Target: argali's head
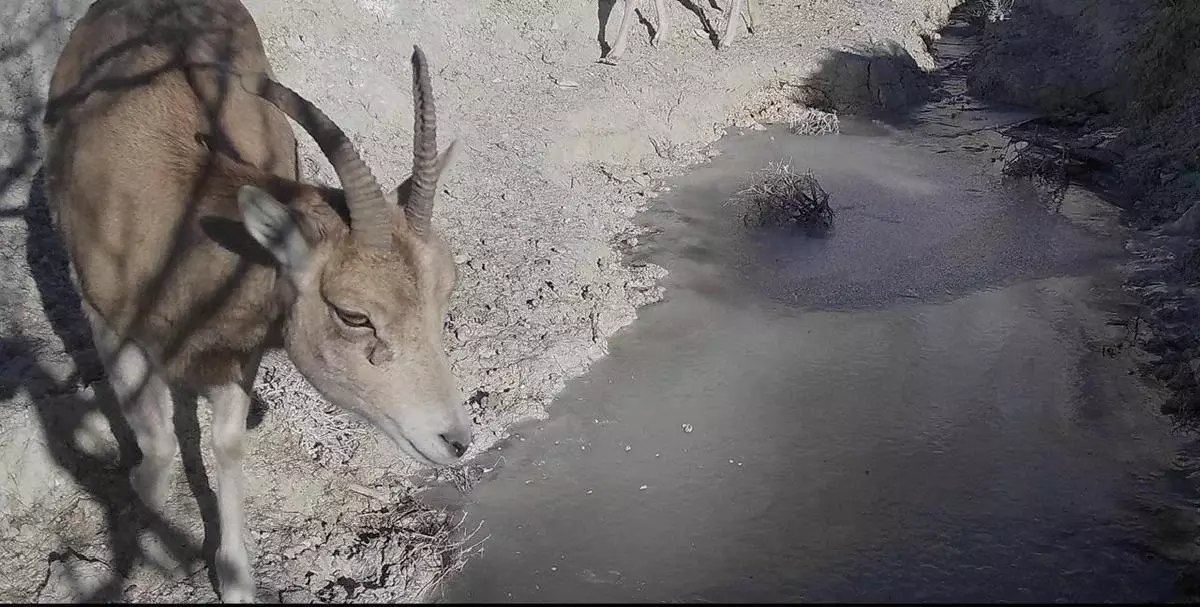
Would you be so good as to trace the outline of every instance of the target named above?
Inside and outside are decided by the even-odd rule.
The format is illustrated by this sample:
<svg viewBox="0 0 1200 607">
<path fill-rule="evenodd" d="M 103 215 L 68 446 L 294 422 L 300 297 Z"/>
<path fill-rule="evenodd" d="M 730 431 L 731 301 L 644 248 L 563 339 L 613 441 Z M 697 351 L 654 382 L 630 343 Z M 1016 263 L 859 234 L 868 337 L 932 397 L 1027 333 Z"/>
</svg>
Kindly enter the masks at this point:
<svg viewBox="0 0 1200 607">
<path fill-rule="evenodd" d="M 295 93 L 263 76 L 242 78 L 249 88 L 293 118 L 314 138 L 338 174 L 343 190 L 306 188 L 297 200 L 281 201 L 255 186 L 241 186 L 237 198 L 247 232 L 273 255 L 290 288 L 284 323 L 284 344 L 289 356 L 314 387 L 333 403 L 361 415 L 384 432 L 414 459 L 429 465 L 447 465 L 459 460 L 471 443 L 471 429 L 463 398 L 451 373 L 442 340 L 443 322 L 457 275 L 450 248 L 431 226 L 431 213 L 440 184 L 455 159 L 455 144 L 437 155 L 436 120 L 428 67 L 423 52 L 416 46 L 412 57 L 415 122 L 412 176 L 387 196 L 342 131 L 321 111 Z M 349 221 L 332 210 L 341 206 Z"/>
</svg>

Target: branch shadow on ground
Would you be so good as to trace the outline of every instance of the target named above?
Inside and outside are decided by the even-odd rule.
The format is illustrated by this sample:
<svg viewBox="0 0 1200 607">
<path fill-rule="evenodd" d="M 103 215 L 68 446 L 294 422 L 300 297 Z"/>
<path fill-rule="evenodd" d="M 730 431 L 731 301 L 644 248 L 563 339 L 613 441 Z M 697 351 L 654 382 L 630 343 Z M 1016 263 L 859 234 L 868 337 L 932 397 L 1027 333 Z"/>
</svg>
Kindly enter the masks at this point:
<svg viewBox="0 0 1200 607">
<path fill-rule="evenodd" d="M 597 18 L 598 22 L 597 35 L 596 39 L 600 49 L 600 56 L 605 56 L 611 51 L 611 46 L 607 39 L 607 25 L 615 5 L 618 0 L 599 0 L 597 3 Z"/>
<path fill-rule="evenodd" d="M 79 393 L 54 393 L 53 389 L 35 400 L 34 411 L 43 431 L 47 449 L 55 464 L 70 475 L 75 484 L 102 509 L 111 556 L 108 560 L 111 578 L 88 596 L 75 598 L 84 602 L 123 601 L 124 586 L 134 569 L 146 556 L 139 545 L 138 536 L 143 529 L 157 536 L 161 543 L 178 562 L 186 566 L 198 561 L 201 552 L 178 527 L 141 505 L 129 482 L 131 452 L 137 448 L 129 437 L 129 431 L 110 394 L 100 386 L 92 399 Z M 80 448 L 75 438 L 84 427 L 85 418 L 97 410 L 108 419 L 118 440 L 122 464 Z M 29 353 L 30 342 L 20 335 L 0 341 L 0 348 L 9 353 Z M 52 387 L 57 383 L 50 373 L 35 364 L 29 371 L 31 384 Z M 11 390 L 0 391 L 0 398 L 7 399 L 15 396 Z"/>
<path fill-rule="evenodd" d="M 719 48 L 719 44 L 720 38 L 717 29 L 709 18 L 703 6 L 704 2 L 697 3 L 692 0 L 677 0 L 681 5 L 691 13 L 695 14 L 701 25 L 701 30 L 705 32 L 711 45 L 715 49 Z M 713 9 L 720 10 L 715 0 L 710 0 L 706 3 Z"/>
</svg>

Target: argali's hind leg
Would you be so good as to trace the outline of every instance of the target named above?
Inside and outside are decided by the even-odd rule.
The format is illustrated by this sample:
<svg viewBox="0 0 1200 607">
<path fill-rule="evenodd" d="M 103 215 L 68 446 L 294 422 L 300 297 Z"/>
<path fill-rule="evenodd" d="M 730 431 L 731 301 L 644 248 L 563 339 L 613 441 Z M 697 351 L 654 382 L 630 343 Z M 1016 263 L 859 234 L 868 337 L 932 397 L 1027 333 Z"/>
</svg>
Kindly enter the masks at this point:
<svg viewBox="0 0 1200 607">
<path fill-rule="evenodd" d="M 756 0 L 729 0 L 730 4 L 727 7 L 725 17 L 725 30 L 718 43 L 718 48 L 727 48 L 737 36 L 737 22 L 739 18 L 745 18 L 750 34 L 755 32 L 759 19 L 759 8 Z"/>
<path fill-rule="evenodd" d="M 760 21 L 760 12 L 758 4 L 758 0 L 745 0 L 747 8 L 746 12 L 747 20 L 747 26 L 750 33 L 756 33 L 758 25 Z"/>
<path fill-rule="evenodd" d="M 83 301 L 81 306 L 92 329 L 93 340 L 121 410 L 133 433 L 142 456 L 141 460 L 131 471 L 131 485 L 141 500 L 152 512 L 159 513 L 167 497 L 171 479 L 172 466 L 178 447 L 173 420 L 174 406 L 169 387 L 145 350 L 133 341 L 123 341 L 87 302 Z"/>
<path fill-rule="evenodd" d="M 245 541 L 245 481 L 243 468 L 246 434 L 246 421 L 251 401 L 250 393 L 261 357 L 261 353 L 253 357 L 245 369 L 243 381 L 209 389 L 205 394 L 212 407 L 211 437 L 215 463 L 216 493 L 220 534 L 215 563 L 222 601 L 232 603 L 246 603 L 255 601 L 255 587 Z"/>
<path fill-rule="evenodd" d="M 601 61 L 615 65 L 623 55 L 627 46 L 630 31 L 636 19 L 636 12 L 643 0 L 623 0 L 623 14 L 617 37 L 608 53 Z M 650 42 L 656 46 L 669 37 L 667 33 L 670 29 L 669 21 L 666 15 L 665 0 L 655 0 L 655 9 L 657 14 L 658 22 L 654 36 Z"/>
<path fill-rule="evenodd" d="M 657 25 L 655 33 L 651 40 L 651 44 L 657 47 L 664 42 L 670 37 L 671 26 L 668 18 L 666 14 L 665 0 L 655 0 L 656 13 L 657 17 Z"/>
<path fill-rule="evenodd" d="M 628 42 L 628 36 L 634 20 L 636 10 L 640 4 L 640 0 L 623 0 L 623 10 L 622 19 L 616 39 L 613 44 L 608 53 L 603 59 L 604 62 L 614 64 L 622 57 Z"/>
</svg>

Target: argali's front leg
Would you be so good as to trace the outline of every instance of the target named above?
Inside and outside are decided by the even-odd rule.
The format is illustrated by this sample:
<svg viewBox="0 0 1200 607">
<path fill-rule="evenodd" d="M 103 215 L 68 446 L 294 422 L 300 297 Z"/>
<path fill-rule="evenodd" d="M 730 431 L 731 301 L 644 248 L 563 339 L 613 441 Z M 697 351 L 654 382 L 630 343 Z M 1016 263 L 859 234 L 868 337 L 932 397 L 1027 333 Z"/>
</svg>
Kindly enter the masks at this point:
<svg viewBox="0 0 1200 607">
<path fill-rule="evenodd" d="M 152 515 L 160 516 L 169 494 L 175 457 L 179 448 L 174 425 L 174 404 L 170 388 L 163 375 L 156 369 L 148 352 L 133 340 L 123 340 L 87 302 L 83 301 L 80 306 L 92 330 L 94 345 L 107 374 L 108 382 L 141 453 L 141 461 L 129 471 L 131 488 Z M 146 558 L 165 570 L 178 572 L 181 564 L 163 542 L 162 537 L 145 528 L 137 531 L 137 542 Z M 72 281 L 77 280 L 72 268 Z"/>
<path fill-rule="evenodd" d="M 156 370 L 147 352 L 136 341 L 124 340 L 107 325 L 106 321 L 85 301 L 80 305 L 92 329 L 93 342 L 106 371 L 109 383 L 127 422 L 132 430 L 142 457 L 141 461 L 131 470 L 131 486 L 146 507 L 156 514 L 160 514 L 169 492 L 173 462 L 178 449 L 173 420 L 174 405 L 169 387 L 162 375 Z"/>
<path fill-rule="evenodd" d="M 206 395 L 212 406 L 211 437 L 215 463 L 216 494 L 219 520 L 219 544 L 216 553 L 216 567 L 222 601 L 232 603 L 255 602 L 255 588 L 245 541 L 245 482 L 243 468 L 247 415 L 251 400 L 246 386 L 237 383 L 209 389 Z"/>
</svg>

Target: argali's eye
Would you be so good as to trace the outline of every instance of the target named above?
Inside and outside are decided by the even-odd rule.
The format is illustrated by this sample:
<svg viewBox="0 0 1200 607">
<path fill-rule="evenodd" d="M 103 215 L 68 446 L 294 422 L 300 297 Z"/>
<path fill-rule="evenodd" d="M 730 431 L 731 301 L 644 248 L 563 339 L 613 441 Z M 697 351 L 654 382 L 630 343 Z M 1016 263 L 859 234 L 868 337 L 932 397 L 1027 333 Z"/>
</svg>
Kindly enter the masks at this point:
<svg viewBox="0 0 1200 607">
<path fill-rule="evenodd" d="M 339 320 L 349 327 L 360 328 L 364 328 L 372 326 L 369 318 L 364 314 L 349 311 L 334 307 L 332 308 Z"/>
</svg>

